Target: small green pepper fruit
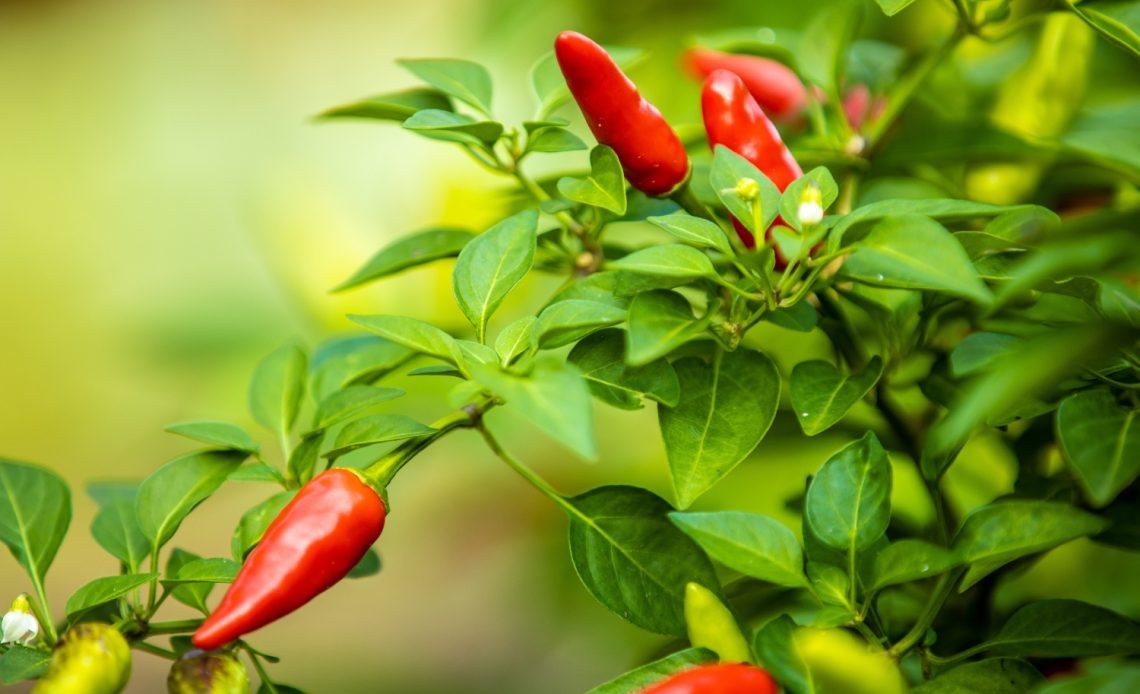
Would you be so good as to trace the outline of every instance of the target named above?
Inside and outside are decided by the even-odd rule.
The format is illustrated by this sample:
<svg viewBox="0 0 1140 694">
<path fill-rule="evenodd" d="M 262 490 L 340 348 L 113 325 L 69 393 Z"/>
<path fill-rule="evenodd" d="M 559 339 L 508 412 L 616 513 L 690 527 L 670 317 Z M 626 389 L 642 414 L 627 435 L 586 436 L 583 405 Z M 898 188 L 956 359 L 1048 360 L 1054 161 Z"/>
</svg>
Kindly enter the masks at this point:
<svg viewBox="0 0 1140 694">
<path fill-rule="evenodd" d="M 232 654 L 215 652 L 191 652 L 173 664 L 168 676 L 167 687 L 169 694 L 249 694 L 250 684 L 247 671 L 243 663 Z"/>
<path fill-rule="evenodd" d="M 692 646 L 698 648 L 706 648 L 716 653 L 722 662 L 739 663 L 752 662 L 751 650 L 733 615 L 712 591 L 697 583 L 691 582 L 686 585 L 684 601 L 684 613 L 689 639 Z"/>
<path fill-rule="evenodd" d="M 77 625 L 62 636 L 53 653 L 47 674 L 34 686 L 33 694 L 118 694 L 127 685 L 131 672 L 131 654 L 129 645 L 120 632 L 108 624 L 93 622 Z"/>
</svg>

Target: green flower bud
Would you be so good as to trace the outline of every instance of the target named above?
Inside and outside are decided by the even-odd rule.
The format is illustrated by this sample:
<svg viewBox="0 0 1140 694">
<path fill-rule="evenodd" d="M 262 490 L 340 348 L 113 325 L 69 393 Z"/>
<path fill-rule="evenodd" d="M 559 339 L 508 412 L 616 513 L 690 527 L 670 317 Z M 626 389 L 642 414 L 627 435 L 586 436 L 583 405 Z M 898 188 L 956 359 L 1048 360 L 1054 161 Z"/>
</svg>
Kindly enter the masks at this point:
<svg viewBox="0 0 1140 694">
<path fill-rule="evenodd" d="M 119 631 L 104 623 L 84 623 L 76 626 L 63 635 L 53 653 L 47 674 L 37 683 L 32 694 L 118 694 L 127 684 L 131 671 L 131 658 L 130 647 Z"/>
<path fill-rule="evenodd" d="M 246 669 L 242 662 L 232 654 L 211 652 L 206 653 L 196 652 L 196 654 L 185 656 L 173 665 L 168 675 L 167 684 L 169 694 L 249 694 L 250 684 Z"/>
</svg>

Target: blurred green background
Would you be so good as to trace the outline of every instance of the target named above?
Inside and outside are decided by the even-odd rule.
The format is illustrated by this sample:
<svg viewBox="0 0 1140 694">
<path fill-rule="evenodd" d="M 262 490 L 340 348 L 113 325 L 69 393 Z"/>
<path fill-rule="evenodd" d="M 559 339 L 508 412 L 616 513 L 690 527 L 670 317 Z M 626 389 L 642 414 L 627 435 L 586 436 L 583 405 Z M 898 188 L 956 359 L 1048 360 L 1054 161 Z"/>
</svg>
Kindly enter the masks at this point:
<svg viewBox="0 0 1140 694">
<path fill-rule="evenodd" d="M 65 474 L 75 493 L 74 523 L 47 582 L 57 616 L 71 590 L 117 568 L 86 534 L 95 509 L 81 488 L 90 479 L 139 478 L 191 445 L 161 431 L 170 422 L 196 418 L 224 419 L 255 427 L 245 408 L 247 378 L 258 358 L 289 338 L 309 345 L 350 329 L 345 313 L 400 313 L 461 330 L 462 320 L 452 305 L 447 262 L 344 296 L 327 293 L 387 241 L 430 224 L 453 223 L 480 230 L 502 214 L 505 190 L 460 153 L 389 126 L 348 123 L 315 126 L 310 116 L 337 103 L 414 84 L 393 62 L 398 57 L 464 57 L 487 63 L 495 76 L 495 111 L 509 123 L 531 115 L 527 71 L 561 29 L 581 29 L 602 41 L 650 49 L 653 56 L 634 73 L 644 92 L 676 122 L 697 122 L 696 84 L 678 77 L 678 53 L 695 32 L 741 25 L 801 26 L 808 18 L 793 4 L 736 0 L 693 4 L 647 0 L 535 3 L 519 0 L 401 2 L 353 0 L 163 0 L 0 0 L 0 455 L 45 464 Z M 392 488 L 393 514 L 380 545 L 385 569 L 375 577 L 343 584 L 252 639 L 257 646 L 284 659 L 272 671 L 276 679 L 316 692 L 580 692 L 624 670 L 665 644 L 606 613 L 580 586 L 567 557 L 564 519 L 547 501 L 487 454 L 475 435 L 461 432 L 430 451 L 402 474 Z M 597 405 L 602 463 L 588 466 L 516 421 L 500 420 L 509 447 L 569 493 L 613 482 L 641 484 L 667 496 L 669 487 L 653 409 L 627 413 Z M 799 519 L 785 505 L 815 468 L 873 415 L 861 411 L 848 428 L 806 441 L 784 413 L 755 455 L 697 506 L 763 510 L 795 527 Z M 1082 597 L 1138 615 L 1140 596 L 1108 589 L 1114 571 L 1137 568 L 1135 560 L 1086 543 L 1056 551 L 1007 590 L 1011 601 L 1026 593 Z M 273 493 L 266 484 L 232 483 L 186 522 L 173 545 L 211 556 L 228 556 L 229 537 L 242 511 Z M 1011 488 L 1013 465 L 980 443 L 950 481 L 963 510 Z M 760 340 L 785 372 L 809 354 L 826 355 L 820 340 L 769 328 Z M 888 30 L 904 45 L 938 32 L 951 16 L 933 4 L 903 14 Z M 445 413 L 444 391 L 419 380 L 403 379 L 413 396 L 398 403 L 426 421 Z M 900 513 L 924 518 L 921 489 L 903 459 L 895 492 Z M 138 653 L 130 692 L 161 691 L 165 661 Z M 0 558 L 0 600 L 29 588 L 14 559 Z M 551 287 L 534 280 L 515 305 L 540 305 Z M 550 157 L 548 168 L 577 164 L 583 153 Z"/>
</svg>

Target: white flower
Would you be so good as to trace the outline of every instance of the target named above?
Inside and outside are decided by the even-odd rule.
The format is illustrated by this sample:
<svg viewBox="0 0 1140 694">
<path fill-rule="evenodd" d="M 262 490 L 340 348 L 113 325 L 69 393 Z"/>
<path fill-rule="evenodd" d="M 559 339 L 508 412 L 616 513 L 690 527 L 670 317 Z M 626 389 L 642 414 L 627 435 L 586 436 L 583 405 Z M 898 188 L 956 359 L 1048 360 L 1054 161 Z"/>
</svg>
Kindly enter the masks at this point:
<svg viewBox="0 0 1140 694">
<path fill-rule="evenodd" d="M 824 210 L 822 206 L 822 196 L 818 185 L 812 180 L 805 188 L 801 196 L 797 213 L 798 219 L 802 226 L 812 226 L 819 223 L 822 219 L 824 215 Z"/>
<path fill-rule="evenodd" d="M 40 626 L 35 616 L 27 612 L 15 610 L 6 613 L 0 623 L 0 630 L 2 630 L 2 637 L 0 637 L 0 643 L 7 644 L 11 643 L 23 645 L 30 645 L 35 641 L 39 633 Z"/>
</svg>

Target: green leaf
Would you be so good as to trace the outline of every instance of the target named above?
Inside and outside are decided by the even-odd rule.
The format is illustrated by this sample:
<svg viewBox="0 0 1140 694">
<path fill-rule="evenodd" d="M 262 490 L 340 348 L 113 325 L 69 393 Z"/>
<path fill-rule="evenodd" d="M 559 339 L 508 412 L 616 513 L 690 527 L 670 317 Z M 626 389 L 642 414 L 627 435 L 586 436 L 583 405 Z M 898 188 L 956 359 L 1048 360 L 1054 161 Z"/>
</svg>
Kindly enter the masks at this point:
<svg viewBox="0 0 1140 694">
<path fill-rule="evenodd" d="M 646 220 L 663 229 L 682 242 L 698 248 L 707 248 L 719 251 L 729 256 L 733 256 L 734 252 L 727 236 L 721 227 L 712 221 L 682 213 L 677 213 L 662 217 L 650 217 Z"/>
<path fill-rule="evenodd" d="M 403 396 L 405 391 L 398 388 L 393 388 L 366 386 L 349 386 L 330 395 L 321 402 L 314 418 L 314 429 L 325 429 L 348 419 L 378 404 Z"/>
<path fill-rule="evenodd" d="M 1009 270 L 1008 278 L 997 295 L 996 302 L 997 306 L 1004 306 L 1025 295 L 1031 290 L 1053 281 L 1065 280 L 1080 275 L 1094 274 L 1135 254 L 1135 235 L 1131 230 L 1097 234 L 1083 234 L 1077 237 L 1062 238 L 1037 247 L 1032 251 L 1021 255 L 1019 261 Z"/>
<path fill-rule="evenodd" d="M 788 224 L 797 231 L 803 231 L 803 226 L 799 220 L 799 208 L 802 197 L 806 188 L 812 183 L 818 186 L 822 199 L 821 206 L 826 210 L 838 198 L 838 187 L 831 173 L 825 167 L 816 167 L 791 183 L 781 195 L 779 208 L 781 218 Z"/>
<path fill-rule="evenodd" d="M 1109 610 L 1075 600 L 1057 599 L 1029 603 L 1014 613 L 995 635 L 973 650 L 1005 655 L 1048 658 L 1057 657 L 1088 657 L 1121 654 L 1134 654 L 1140 652 L 1140 624 Z"/>
<path fill-rule="evenodd" d="M 697 648 L 689 648 L 651 662 L 634 669 L 610 681 L 589 690 L 586 694 L 636 694 L 671 675 L 700 664 L 716 662 L 716 655 L 709 650 Z"/>
<path fill-rule="evenodd" d="M 878 201 L 863 206 L 846 215 L 838 217 L 828 236 L 827 252 L 833 252 L 844 246 L 843 242 L 848 231 L 855 226 L 885 218 L 906 215 L 919 215 L 946 222 L 991 217 L 1033 208 L 1031 205 L 1011 206 L 994 205 L 963 200 L 928 198 L 922 199 L 895 199 Z"/>
<path fill-rule="evenodd" d="M 657 360 L 641 366 L 630 366 L 625 363 L 625 334 L 619 330 L 606 330 L 590 336 L 578 343 L 568 356 L 568 361 L 580 369 L 594 397 L 622 409 L 633 410 L 642 408 L 642 399 L 647 398 L 669 406 L 677 405 L 680 394 L 679 382 L 673 368 L 666 360 Z"/>
<path fill-rule="evenodd" d="M 842 3 L 827 6 L 816 12 L 805 28 L 804 35 L 810 38 L 810 42 L 805 41 L 796 55 L 799 71 L 806 82 L 817 85 L 834 100 L 839 100 L 839 85 L 842 79 L 844 62 L 849 48 L 862 17 L 862 5 L 858 3 Z"/>
<path fill-rule="evenodd" d="M 814 592 L 824 604 L 843 608 L 844 617 L 839 623 L 847 623 L 851 615 L 850 589 L 851 585 L 851 579 L 845 571 L 837 566 L 822 562 L 809 560 L 807 566 L 807 574 Z"/>
<path fill-rule="evenodd" d="M 814 694 L 815 690 L 810 674 L 796 650 L 794 635 L 798 627 L 792 618 L 786 614 L 773 619 L 755 632 L 753 643 L 753 649 L 760 663 L 773 674 L 780 683 L 792 694 Z"/>
<path fill-rule="evenodd" d="M 565 197 L 576 202 L 608 210 L 619 216 L 625 215 L 627 205 L 624 176 L 620 161 L 614 151 L 606 145 L 598 145 L 592 149 L 590 155 L 591 175 L 585 178 L 563 177 L 557 183 L 558 191 Z"/>
<path fill-rule="evenodd" d="M 614 613 L 642 628 L 656 633 L 684 636 L 686 632 L 683 604 L 685 587 L 690 581 L 709 586 L 719 586 L 712 565 L 696 544 L 669 522 L 667 515 L 672 509 L 667 502 L 646 490 L 628 486 L 613 486 L 595 489 L 568 500 L 571 508 L 566 510 L 570 518 L 569 539 L 571 556 L 578 575 L 591 594 Z"/>
<path fill-rule="evenodd" d="M 1033 690 L 1046 681 L 1045 677 L 1029 663 L 1023 660 L 999 657 L 961 665 L 940 674 L 933 679 L 912 689 L 912 694 L 1019 694 Z"/>
<path fill-rule="evenodd" d="M 881 358 L 875 355 L 860 373 L 845 375 L 829 362 L 816 360 L 797 364 L 793 369 L 790 382 L 790 400 L 805 435 L 813 436 L 824 431 L 841 420 L 853 406 L 865 397 L 878 381 L 882 374 L 883 367 Z"/>
<path fill-rule="evenodd" d="M 637 274 L 659 277 L 686 279 L 706 278 L 720 280 L 711 261 L 705 253 L 692 247 L 680 244 L 662 244 L 644 248 L 607 265 L 611 268 Z"/>
<path fill-rule="evenodd" d="M 807 301 L 801 301 L 793 305 L 765 313 L 763 317 L 764 320 L 780 327 L 797 332 L 812 332 L 818 323 L 819 316 L 813 306 Z"/>
<path fill-rule="evenodd" d="M 718 197 L 734 218 L 741 222 L 756 238 L 763 238 L 765 232 L 779 214 L 781 193 L 775 184 L 746 159 L 722 145 L 717 145 L 710 170 L 710 184 Z M 738 184 L 745 179 L 749 179 L 759 184 L 759 195 L 755 201 L 747 201 L 737 191 Z M 758 215 L 753 206 L 759 206 Z"/>
<path fill-rule="evenodd" d="M 671 521 L 702 547 L 711 558 L 742 574 L 778 585 L 796 587 L 806 586 L 807 582 L 803 570 L 803 554 L 799 542 L 791 531 L 774 519 L 762 515 L 738 511 L 669 514 Z"/>
<path fill-rule="evenodd" d="M 467 60 L 447 59 L 401 59 L 396 62 L 427 84 L 472 106 L 484 114 L 489 114 L 492 94 L 491 76 L 483 66 Z"/>
<path fill-rule="evenodd" d="M 505 327 L 496 338 L 495 345 L 495 350 L 500 360 L 500 365 L 504 367 L 510 366 L 517 358 L 533 352 L 537 347 L 535 335 L 536 317 L 532 315 L 528 315 L 516 320 Z"/>
<path fill-rule="evenodd" d="M 227 481 L 246 482 L 273 482 L 284 486 L 286 482 L 285 478 L 280 471 L 268 464 L 264 463 L 254 463 L 241 466 L 228 475 Z"/>
<path fill-rule="evenodd" d="M 346 574 L 346 578 L 355 579 L 370 577 L 379 573 L 382 567 L 380 558 L 374 547 L 370 547 L 358 563 Z"/>
<path fill-rule="evenodd" d="M 536 210 L 527 210 L 504 220 L 469 242 L 459 256 L 453 274 L 453 290 L 460 308 L 476 330 L 477 339 L 482 342 L 485 338 L 487 322 L 514 286 L 525 276 L 532 266 L 536 249 L 536 230 L 538 216 Z"/>
<path fill-rule="evenodd" d="M 1077 538 L 1095 534 L 1107 528 L 1109 523 L 1102 518 L 1060 502 L 1022 500 L 1003 500 L 978 508 L 967 517 L 955 538 L 952 549 L 970 567 L 958 588 L 961 593 L 993 571 L 1018 558 L 1048 550 Z"/>
<path fill-rule="evenodd" d="M 586 150 L 588 146 L 585 142 L 564 127 L 552 126 L 535 129 L 529 133 L 524 154 L 536 152 L 541 153 L 553 153 Z"/>
<path fill-rule="evenodd" d="M 78 589 L 70 596 L 66 604 L 65 613 L 69 621 L 73 622 L 75 617 L 93 608 L 117 599 L 146 584 L 158 577 L 158 573 L 142 573 L 100 577 L 89 582 Z"/>
<path fill-rule="evenodd" d="M 856 245 L 856 249 L 843 264 L 842 273 L 850 278 L 875 286 L 933 290 L 967 298 L 984 305 L 992 300 L 991 294 L 979 277 L 964 249 L 944 227 L 929 218 L 915 215 L 887 217 L 875 225 L 869 234 Z"/>
<path fill-rule="evenodd" d="M 916 0 L 876 0 L 883 12 L 888 16 L 892 16 L 908 6 Z"/>
<path fill-rule="evenodd" d="M 180 565 L 174 575 L 161 580 L 165 584 L 174 585 L 188 583 L 204 583 L 223 584 L 232 583 L 241 567 L 239 562 L 224 558 L 198 558 L 186 562 Z"/>
<path fill-rule="evenodd" d="M 688 300 L 676 292 L 664 290 L 654 290 L 637 294 L 630 305 L 628 319 L 628 342 L 627 363 L 634 366 L 642 366 L 660 359 L 691 340 L 711 337 L 706 330 L 712 315 L 698 320 L 694 317 Z"/>
<path fill-rule="evenodd" d="M 950 355 L 950 364 L 953 375 L 960 378 L 991 368 L 996 360 L 1015 353 L 1020 340 L 1016 336 L 990 332 L 977 332 L 968 336 L 956 345 Z"/>
<path fill-rule="evenodd" d="M 328 459 L 333 460 L 351 451 L 367 446 L 419 437 L 433 433 L 435 429 L 404 415 L 383 414 L 365 417 L 351 421 L 342 428 L 337 437 L 333 448 L 324 454 Z"/>
<path fill-rule="evenodd" d="M 380 250 L 370 259 L 350 278 L 332 290 L 338 292 L 364 285 L 385 277 L 440 259 L 456 257 L 474 236 L 467 230 L 449 227 L 441 227 L 426 230 L 401 238 Z"/>
<path fill-rule="evenodd" d="M 1136 411 L 1119 406 L 1111 391 L 1104 389 L 1095 389 L 1074 394 L 1062 402 L 1057 412 L 1057 433 L 1066 457 L 1077 476 L 1085 495 L 1097 509 L 1109 503 L 1140 476 L 1140 422 Z"/>
<path fill-rule="evenodd" d="M 355 335 L 350 337 L 331 340 L 320 345 L 313 354 L 310 366 L 310 388 L 314 399 L 318 402 L 347 385 L 372 383 L 386 375 L 414 356 L 412 351 L 400 344 L 371 335 Z"/>
<path fill-rule="evenodd" d="M 303 484 L 310 480 L 314 472 L 320 456 L 320 450 L 324 442 L 325 432 L 321 430 L 316 432 L 311 432 L 303 436 L 300 441 L 290 454 L 287 463 L 287 469 L 291 478 Z"/>
<path fill-rule="evenodd" d="M 876 590 L 893 585 L 926 579 L 941 574 L 962 563 L 956 554 L 945 548 L 917 539 L 904 539 L 892 543 L 875 554 L 872 572 L 871 589 Z"/>
<path fill-rule="evenodd" d="M 480 384 L 505 401 L 510 409 L 583 458 L 593 460 L 597 457 L 592 414 L 592 405 L 589 390 L 580 372 L 572 365 L 551 359 L 538 359 L 530 373 L 525 375 L 509 373 L 487 365 L 471 367 L 472 377 Z"/>
<path fill-rule="evenodd" d="M 214 584 L 206 582 L 204 583 L 191 583 L 176 585 L 170 589 L 170 595 L 179 602 L 206 614 L 210 613 L 206 602 L 213 589 Z M 166 575 L 170 577 L 177 576 L 180 570 L 184 567 L 202 559 L 198 555 L 176 548 L 171 552 L 166 565 Z"/>
<path fill-rule="evenodd" d="M 239 562 L 243 560 L 246 555 L 261 539 L 268 526 L 272 521 L 292 499 L 296 494 L 296 490 L 288 490 L 278 493 L 246 511 L 242 516 L 235 530 L 231 540 L 231 549 L 233 557 Z"/>
<path fill-rule="evenodd" d="M 458 364 L 458 350 L 454 338 L 438 328 L 425 322 L 413 318 L 381 315 L 367 316 L 349 314 L 348 318 L 354 322 L 384 338 L 415 352 L 435 357 L 452 364 Z"/>
<path fill-rule="evenodd" d="M 0 655 L 0 682 L 7 685 L 41 677 L 46 673 L 51 660 L 51 653 L 48 651 L 16 645 L 10 645 L 7 651 Z"/>
<path fill-rule="evenodd" d="M 717 352 L 711 365 L 694 356 L 680 360 L 674 364 L 680 382 L 681 396 L 676 407 L 659 406 L 659 421 L 664 441 L 678 507 L 684 509 L 729 473 L 755 448 L 771 426 L 779 402 L 780 380 L 775 364 L 762 353 L 743 347 L 731 353 Z"/>
<path fill-rule="evenodd" d="M 136 505 L 136 510 L 139 526 L 155 552 L 172 537 L 185 517 L 218 489 L 247 456 L 244 452 L 207 450 L 184 455 L 165 464 L 140 484 Z"/>
<path fill-rule="evenodd" d="M 628 312 L 606 303 L 582 300 L 568 300 L 553 303 L 541 312 L 537 320 L 536 331 L 538 346 L 543 349 L 551 349 L 573 343 L 597 331 L 624 321 Z"/>
<path fill-rule="evenodd" d="M 257 366 L 249 389 L 249 407 L 255 420 L 270 431 L 283 435 L 291 431 L 299 410 L 305 391 L 307 367 L 307 356 L 297 345 L 287 344 L 266 356 Z"/>
<path fill-rule="evenodd" d="M 451 101 L 446 95 L 436 90 L 427 88 L 413 88 L 369 97 L 360 100 L 328 109 L 316 116 L 320 120 L 352 118 L 383 120 L 401 122 L 418 111 L 427 109 L 444 110 L 452 110 Z"/>
<path fill-rule="evenodd" d="M 190 421 L 169 425 L 165 431 L 208 444 L 234 450 L 256 453 L 260 448 L 248 432 L 241 427 L 230 423 L 219 421 Z"/>
<path fill-rule="evenodd" d="M 805 501 L 805 519 L 817 538 L 829 547 L 846 552 L 857 552 L 867 548 L 884 534 L 890 519 L 890 495 L 892 483 L 892 471 L 886 452 L 875 435 L 869 431 L 863 438 L 848 445 L 832 456 L 817 473 L 809 485 Z"/>
<path fill-rule="evenodd" d="M 0 538 L 27 573 L 34 584 L 41 585 L 67 531 L 71 517 L 71 496 L 66 483 L 54 472 L 38 466 L 0 458 Z"/>
<path fill-rule="evenodd" d="M 479 121 L 466 115 L 443 110 L 422 110 L 411 116 L 404 122 L 402 127 L 427 138 L 440 141 L 451 142 L 482 148 L 491 147 L 503 134 L 503 124 L 492 121 Z"/>
<path fill-rule="evenodd" d="M 150 550 L 150 543 L 139 526 L 135 510 L 135 502 L 133 497 L 114 499 L 102 507 L 93 520 L 91 528 L 92 536 L 101 547 L 124 564 L 132 571 L 136 571 Z"/>
<path fill-rule="evenodd" d="M 1140 667 L 1135 660 L 1116 661 L 1112 660 L 1103 660 L 1082 663 L 1079 674 L 1069 674 L 1051 681 L 1044 686 L 1034 690 L 1034 694 L 1132 694 L 1140 690 Z"/>
<path fill-rule="evenodd" d="M 1110 42 L 1130 52 L 1133 57 L 1140 57 L 1140 3 L 1135 0 L 1066 0 L 1069 7 L 1079 16 Z"/>
</svg>

